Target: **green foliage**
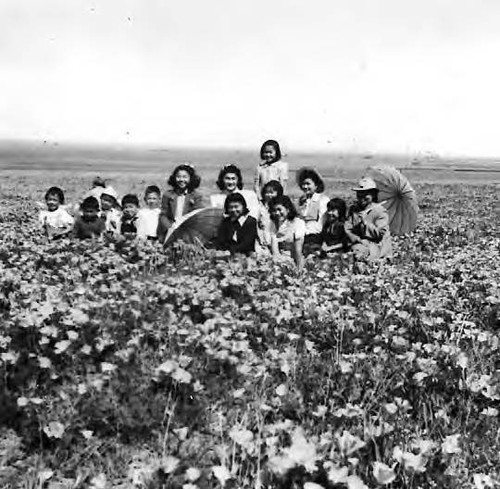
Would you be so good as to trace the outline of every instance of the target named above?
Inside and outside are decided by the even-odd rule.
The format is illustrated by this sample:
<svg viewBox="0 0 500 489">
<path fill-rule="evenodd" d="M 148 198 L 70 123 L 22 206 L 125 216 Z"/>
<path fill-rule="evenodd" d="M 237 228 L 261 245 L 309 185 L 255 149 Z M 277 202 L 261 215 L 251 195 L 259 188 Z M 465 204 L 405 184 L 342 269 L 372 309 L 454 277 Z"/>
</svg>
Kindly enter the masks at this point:
<svg viewBox="0 0 500 489">
<path fill-rule="evenodd" d="M 395 239 L 395 263 L 358 270 L 347 255 L 330 260 L 308 261 L 300 274 L 290 263 L 273 263 L 267 256 L 232 261 L 217 253 L 182 246 L 168 254 L 150 243 L 119 245 L 48 240 L 35 230 L 36 222 L 29 199 L 17 199 L 6 190 L 0 210 L 0 399 L 0 486 L 5 487 L 185 487 L 254 487 L 357 488 L 390 485 L 397 487 L 493 487 L 498 477 L 499 348 L 500 262 L 496 188 L 489 186 L 421 186 L 419 190 L 423 215 L 414 236 Z"/>
</svg>

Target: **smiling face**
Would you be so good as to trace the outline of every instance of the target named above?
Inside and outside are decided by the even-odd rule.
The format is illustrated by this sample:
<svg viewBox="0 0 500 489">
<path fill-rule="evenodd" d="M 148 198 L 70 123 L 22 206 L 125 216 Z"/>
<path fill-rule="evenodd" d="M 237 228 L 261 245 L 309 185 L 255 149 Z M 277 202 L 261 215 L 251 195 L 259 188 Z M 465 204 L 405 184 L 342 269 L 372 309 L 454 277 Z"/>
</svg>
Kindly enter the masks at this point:
<svg viewBox="0 0 500 489">
<path fill-rule="evenodd" d="M 238 176 L 234 173 L 226 173 L 223 178 L 223 182 L 224 188 L 227 192 L 231 193 L 235 191 L 237 188 L 238 180 Z"/>
<path fill-rule="evenodd" d="M 229 216 L 232 221 L 235 221 L 241 217 L 244 213 L 244 207 L 241 202 L 230 202 L 228 206 L 227 211 Z"/>
<path fill-rule="evenodd" d="M 271 145 L 266 145 L 262 151 L 262 158 L 264 162 L 271 163 L 275 161 L 276 161 L 277 153 L 275 147 Z"/>
<path fill-rule="evenodd" d="M 372 202 L 373 204 L 373 194 L 369 191 L 357 191 L 356 194 L 358 205 L 359 205 L 361 209 L 366 209 Z"/>
<path fill-rule="evenodd" d="M 46 199 L 46 201 L 47 209 L 52 212 L 58 209 L 60 205 L 59 197 L 57 195 L 53 194 L 49 194 Z"/>
<path fill-rule="evenodd" d="M 274 198 L 278 196 L 278 191 L 274 188 L 270 186 L 266 187 L 263 193 L 263 199 L 265 204 L 267 204 Z"/>
<path fill-rule="evenodd" d="M 316 192 L 317 188 L 317 186 L 315 182 L 310 178 L 305 178 L 301 183 L 301 188 L 303 192 L 304 192 L 307 197 L 311 196 Z"/>
<path fill-rule="evenodd" d="M 286 220 L 287 220 L 289 213 L 288 208 L 281 204 L 277 204 L 279 205 L 275 205 L 272 209 L 272 216 L 275 221 L 279 223 L 277 224 L 281 224 Z"/>
<path fill-rule="evenodd" d="M 178 170 L 175 176 L 175 180 L 176 188 L 181 191 L 185 191 L 188 187 L 190 182 L 190 174 L 185 170 Z"/>
<path fill-rule="evenodd" d="M 106 212 L 110 210 L 114 207 L 115 203 L 115 202 L 114 198 L 106 194 L 102 194 L 100 198 L 101 204 L 101 209 Z"/>
<path fill-rule="evenodd" d="M 129 203 L 124 204 L 123 211 L 123 215 L 128 218 L 132 218 L 136 215 L 138 211 L 138 207 L 133 203 Z"/>
<path fill-rule="evenodd" d="M 148 193 L 145 197 L 145 200 L 146 204 L 149 209 L 157 209 L 160 205 L 160 197 L 157 193 L 151 192 L 152 193 Z"/>
</svg>

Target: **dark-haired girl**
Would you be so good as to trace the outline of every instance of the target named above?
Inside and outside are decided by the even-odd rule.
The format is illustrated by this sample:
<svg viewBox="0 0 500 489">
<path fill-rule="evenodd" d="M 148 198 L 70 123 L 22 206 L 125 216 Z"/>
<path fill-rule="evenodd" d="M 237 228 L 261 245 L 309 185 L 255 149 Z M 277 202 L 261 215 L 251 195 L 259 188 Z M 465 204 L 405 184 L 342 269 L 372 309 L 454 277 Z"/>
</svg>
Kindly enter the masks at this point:
<svg viewBox="0 0 500 489">
<path fill-rule="evenodd" d="M 42 210 L 39 215 L 39 221 L 43 228 L 47 236 L 55 238 L 60 237 L 69 233 L 73 227 L 74 219 L 63 206 L 65 201 L 64 194 L 62 190 L 58 187 L 52 187 L 45 193 L 45 198 L 47 210 Z"/>
<path fill-rule="evenodd" d="M 258 225 L 258 240 L 261 247 L 259 250 L 269 248 L 271 244 L 271 226 L 270 203 L 274 198 L 281 197 L 285 191 L 282 186 L 277 180 L 272 180 L 264 185 L 261 192 L 261 199 L 259 209 L 259 213 L 257 221 Z"/>
<path fill-rule="evenodd" d="M 339 198 L 332 198 L 327 205 L 326 218 L 321 235 L 322 241 L 321 251 L 325 254 L 335 252 L 343 252 L 347 251 L 349 241 L 345 230 L 346 210 L 346 204 L 344 200 Z"/>
<path fill-rule="evenodd" d="M 274 140 L 268 140 L 263 143 L 260 152 L 261 162 L 257 167 L 255 177 L 255 191 L 257 195 L 261 195 L 262 190 L 265 184 L 273 180 L 278 181 L 285 190 L 288 178 L 288 163 L 281 160 L 281 150 L 278 142 Z"/>
<path fill-rule="evenodd" d="M 201 183 L 201 179 L 197 174 L 193 166 L 189 164 L 183 164 L 176 167 L 168 180 L 168 184 L 173 188 L 164 193 L 162 199 L 157 232 L 158 240 L 163 242 L 168 231 L 174 223 L 178 222 L 182 216 L 192 211 L 203 207 L 203 199 L 201 194 L 196 190 Z"/>
<path fill-rule="evenodd" d="M 304 221 L 306 226 L 306 232 L 304 244 L 304 254 L 313 253 L 320 250 L 322 241 L 321 234 L 323 227 L 327 205 L 329 200 L 327 196 L 323 194 L 324 190 L 324 183 L 321 177 L 317 171 L 311 168 L 302 168 L 297 174 L 297 182 L 303 193 L 299 200 L 299 214 Z"/>
<path fill-rule="evenodd" d="M 255 245 L 257 237 L 257 222 L 255 218 L 249 215 L 249 211 L 244 197 L 239 193 L 233 193 L 227 196 L 224 206 L 224 211 L 226 216 L 219 227 L 217 239 L 217 248 L 228 251 L 232 254 L 240 253 L 248 255 L 255 251 Z"/>
<path fill-rule="evenodd" d="M 305 233 L 305 223 L 298 215 L 296 210 L 291 200 L 288 196 L 281 196 L 273 199 L 270 204 L 270 209 L 272 222 L 271 227 L 271 249 L 273 256 L 278 257 L 282 255 L 291 256 L 300 269 L 303 264 L 303 248 Z"/>
<path fill-rule="evenodd" d="M 236 193 L 243 195 L 251 216 L 257 219 L 259 211 L 259 203 L 256 195 L 253 191 L 243 190 L 243 181 L 241 171 L 235 164 L 228 164 L 221 169 L 216 183 L 221 192 L 221 193 L 210 195 L 210 202 L 212 207 L 224 208 L 224 206 L 227 196 Z"/>
</svg>

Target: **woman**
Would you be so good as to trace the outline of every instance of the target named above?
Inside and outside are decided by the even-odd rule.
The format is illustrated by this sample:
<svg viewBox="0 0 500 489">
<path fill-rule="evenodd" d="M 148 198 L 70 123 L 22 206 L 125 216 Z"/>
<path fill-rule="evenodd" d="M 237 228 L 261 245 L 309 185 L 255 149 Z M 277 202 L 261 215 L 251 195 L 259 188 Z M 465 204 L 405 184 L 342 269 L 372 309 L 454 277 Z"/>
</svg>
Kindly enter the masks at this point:
<svg viewBox="0 0 500 489">
<path fill-rule="evenodd" d="M 321 234 L 324 226 L 329 198 L 323 194 L 324 190 L 324 183 L 320 175 L 316 170 L 309 168 L 302 168 L 297 174 L 297 182 L 303 193 L 299 200 L 299 213 L 301 217 L 305 222 L 306 228 L 306 232 L 304 244 L 304 254 L 309 254 L 320 250 L 322 243 L 322 238 Z"/>
<path fill-rule="evenodd" d="M 220 172 L 216 183 L 221 192 L 221 193 L 210 195 L 210 202 L 212 207 L 224 208 L 224 204 L 228 195 L 235 193 L 243 195 L 248 207 L 250 215 L 255 218 L 258 218 L 259 212 L 259 203 L 255 192 L 251 191 L 243 190 L 243 184 L 241 171 L 235 164 L 230 164 L 223 167 Z"/>
<path fill-rule="evenodd" d="M 392 247 L 389 224 L 389 218 L 386 210 L 382 205 L 378 204 L 378 190 L 375 181 L 369 177 L 365 177 L 360 180 L 358 187 L 351 189 L 356 192 L 357 202 L 350 210 L 348 218 L 345 224 L 345 230 L 348 238 L 352 245 L 352 249 L 356 258 L 362 260 L 373 261 L 392 258 Z"/>
<path fill-rule="evenodd" d="M 303 248 L 306 229 L 305 223 L 297 214 L 297 212 L 292 202 L 288 196 L 281 196 L 273 199 L 270 204 L 270 209 L 272 221 L 271 228 L 271 250 L 274 257 L 282 255 L 288 255 L 292 257 L 299 268 L 303 267 Z"/>
</svg>

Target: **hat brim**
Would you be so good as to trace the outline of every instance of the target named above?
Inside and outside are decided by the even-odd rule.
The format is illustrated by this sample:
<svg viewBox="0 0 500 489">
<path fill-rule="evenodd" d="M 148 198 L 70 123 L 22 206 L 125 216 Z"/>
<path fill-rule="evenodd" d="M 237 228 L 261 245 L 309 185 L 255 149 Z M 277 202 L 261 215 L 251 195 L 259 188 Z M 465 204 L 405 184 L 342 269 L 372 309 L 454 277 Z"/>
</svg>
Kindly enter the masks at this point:
<svg viewBox="0 0 500 489">
<path fill-rule="evenodd" d="M 374 190 L 378 191 L 379 189 L 376 187 L 373 187 L 369 188 L 353 188 L 351 189 L 352 191 L 361 192 L 373 191 Z"/>
</svg>

